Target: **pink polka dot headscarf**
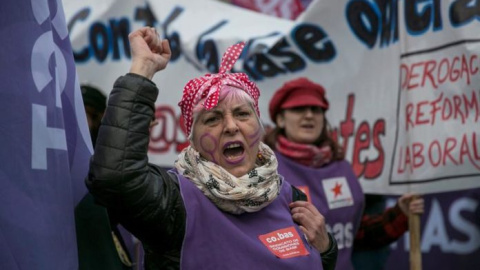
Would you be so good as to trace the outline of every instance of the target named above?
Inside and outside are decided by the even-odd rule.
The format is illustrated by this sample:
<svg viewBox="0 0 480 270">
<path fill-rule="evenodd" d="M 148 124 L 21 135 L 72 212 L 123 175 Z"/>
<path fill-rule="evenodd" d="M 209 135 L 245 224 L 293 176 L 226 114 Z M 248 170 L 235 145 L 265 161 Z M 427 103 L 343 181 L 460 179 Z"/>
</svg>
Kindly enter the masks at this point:
<svg viewBox="0 0 480 270">
<path fill-rule="evenodd" d="M 233 86 L 243 90 L 254 100 L 254 107 L 257 114 L 259 117 L 258 100 L 260 94 L 259 90 L 255 83 L 249 80 L 248 76 L 244 73 L 228 73 L 236 62 L 242 51 L 246 43 L 242 42 L 237 44 L 230 46 L 224 54 L 222 58 L 219 73 L 215 74 L 207 74 L 202 77 L 192 79 L 185 85 L 182 98 L 178 105 L 180 106 L 186 127 L 188 137 L 190 134 L 193 121 L 193 108 L 200 100 L 205 99 L 203 105 L 206 110 L 216 107 L 218 103 L 221 89 L 226 85 Z"/>
</svg>

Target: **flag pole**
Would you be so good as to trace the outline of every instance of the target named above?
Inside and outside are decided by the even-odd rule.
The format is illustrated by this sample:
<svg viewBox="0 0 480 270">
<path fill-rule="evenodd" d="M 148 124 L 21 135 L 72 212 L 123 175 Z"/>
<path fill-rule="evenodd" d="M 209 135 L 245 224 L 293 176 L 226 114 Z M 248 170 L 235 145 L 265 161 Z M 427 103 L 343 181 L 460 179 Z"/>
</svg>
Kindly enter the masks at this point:
<svg viewBox="0 0 480 270">
<path fill-rule="evenodd" d="M 411 213 L 409 215 L 409 224 L 410 246 L 410 270 L 422 270 L 422 261 L 420 243 L 420 234 L 421 236 L 420 227 L 420 215 Z"/>
</svg>

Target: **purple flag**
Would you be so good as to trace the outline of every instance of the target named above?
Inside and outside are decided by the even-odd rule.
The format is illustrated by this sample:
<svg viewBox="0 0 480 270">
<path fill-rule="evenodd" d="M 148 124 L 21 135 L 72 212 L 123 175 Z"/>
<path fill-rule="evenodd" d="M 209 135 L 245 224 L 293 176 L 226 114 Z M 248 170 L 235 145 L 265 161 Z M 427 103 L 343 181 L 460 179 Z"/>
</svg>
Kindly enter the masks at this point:
<svg viewBox="0 0 480 270">
<path fill-rule="evenodd" d="M 84 182 L 92 149 L 85 114 L 62 6 L 60 0 L 7 0 L 2 2 L 0 10 L 0 33 L 2 37 L 0 86 L 0 146 L 0 269 L 78 269 L 78 264 L 75 234 L 74 207 L 86 192 Z"/>
</svg>

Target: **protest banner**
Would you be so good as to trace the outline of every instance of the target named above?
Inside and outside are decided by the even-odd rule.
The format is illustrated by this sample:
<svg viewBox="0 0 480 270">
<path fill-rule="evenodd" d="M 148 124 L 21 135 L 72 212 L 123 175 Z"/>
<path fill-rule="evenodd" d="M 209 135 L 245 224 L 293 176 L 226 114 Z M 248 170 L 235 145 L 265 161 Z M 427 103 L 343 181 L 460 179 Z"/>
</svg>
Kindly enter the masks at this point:
<svg viewBox="0 0 480 270">
<path fill-rule="evenodd" d="M 423 193 L 429 193 L 478 187 L 480 152 L 476 126 L 480 113 L 478 84 L 480 80 L 478 50 L 473 44 L 477 43 L 474 17 L 456 17 L 450 14 L 463 14 L 469 7 L 452 0 L 440 6 L 437 2 L 426 4 L 422 12 L 417 11 L 415 1 L 387 2 L 384 7 L 368 1 L 316 1 L 294 22 L 267 16 L 215 1 L 106 1 L 99 4 L 87 1 L 80 3 L 66 1 L 68 17 L 75 57 L 82 80 L 96 84 L 107 91 L 117 76 L 128 72 L 130 56 L 127 36 L 131 30 L 147 25 L 155 26 L 172 44 L 173 56 L 168 68 L 153 79 L 162 91 L 157 103 L 157 117 L 161 122 L 152 132 L 150 150 L 151 161 L 168 167 L 188 142 L 182 127 L 177 106 L 184 84 L 191 78 L 217 69 L 221 52 L 234 42 L 247 41 L 247 46 L 234 71 L 247 73 L 259 86 L 262 91 L 260 106 L 264 121 L 268 126 L 267 104 L 274 90 L 289 79 L 306 76 L 323 85 L 333 106 L 326 114 L 339 141 L 346 148 L 348 158 L 366 193 L 399 194 L 412 190 Z"/>
<path fill-rule="evenodd" d="M 173 50 L 172 59 L 168 67 L 153 79 L 161 90 L 156 106 L 156 116 L 160 123 L 152 130 L 149 154 L 151 162 L 170 167 L 178 154 L 188 143 L 177 106 L 184 86 L 189 79 L 217 70 L 221 54 L 231 44 L 241 41 L 247 41 L 246 48 L 233 70 L 247 73 L 261 88 L 260 107 L 262 117 L 267 126 L 271 124 L 267 116 L 268 101 L 275 90 L 290 79 L 305 76 L 324 86 L 332 105 L 327 114 L 335 135 L 346 150 L 347 156 L 366 193 L 385 194 L 400 194 L 412 190 L 424 194 L 454 191 L 477 190 L 480 185 L 480 151 L 477 125 L 480 113 L 479 60 L 477 9 L 478 4 L 454 0 L 422 2 L 410 0 L 400 1 L 314 1 L 304 13 L 293 22 L 241 9 L 215 1 L 166 0 L 162 1 L 108 1 L 97 3 L 93 1 L 65 1 L 66 11 L 75 57 L 81 80 L 98 85 L 108 93 L 115 79 L 128 71 L 130 58 L 127 36 L 129 32 L 143 26 L 153 26 L 169 41 Z M 477 240 L 478 225 L 472 225 L 473 229 L 467 240 L 452 237 L 451 243 L 469 243 Z M 473 245 L 466 257 L 472 258 L 478 251 L 478 246 Z M 473 203 L 468 212 L 478 213 L 478 205 Z M 442 249 L 442 253 L 455 254 L 451 249 Z"/>
</svg>

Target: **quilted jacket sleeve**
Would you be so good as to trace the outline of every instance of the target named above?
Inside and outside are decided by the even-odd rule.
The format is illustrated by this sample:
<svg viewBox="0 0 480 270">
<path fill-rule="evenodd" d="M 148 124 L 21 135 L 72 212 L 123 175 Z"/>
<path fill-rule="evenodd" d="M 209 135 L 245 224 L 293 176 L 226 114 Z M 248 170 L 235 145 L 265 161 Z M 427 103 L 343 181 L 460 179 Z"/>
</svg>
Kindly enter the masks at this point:
<svg viewBox="0 0 480 270">
<path fill-rule="evenodd" d="M 148 163 L 147 151 L 149 140 L 149 126 L 154 114 L 154 103 L 158 94 L 158 90 L 154 83 L 144 77 L 133 74 L 128 74 L 117 79 L 108 101 L 108 105 L 99 132 L 94 155 L 91 160 L 89 174 L 86 180 L 87 186 L 95 198 L 96 202 L 108 208 L 109 212 L 120 218 L 120 223 L 143 242 L 144 246 L 158 254 L 173 250 L 179 251 L 185 231 L 185 209 L 179 191 L 178 182 L 162 169 L 157 166 Z"/>
</svg>

